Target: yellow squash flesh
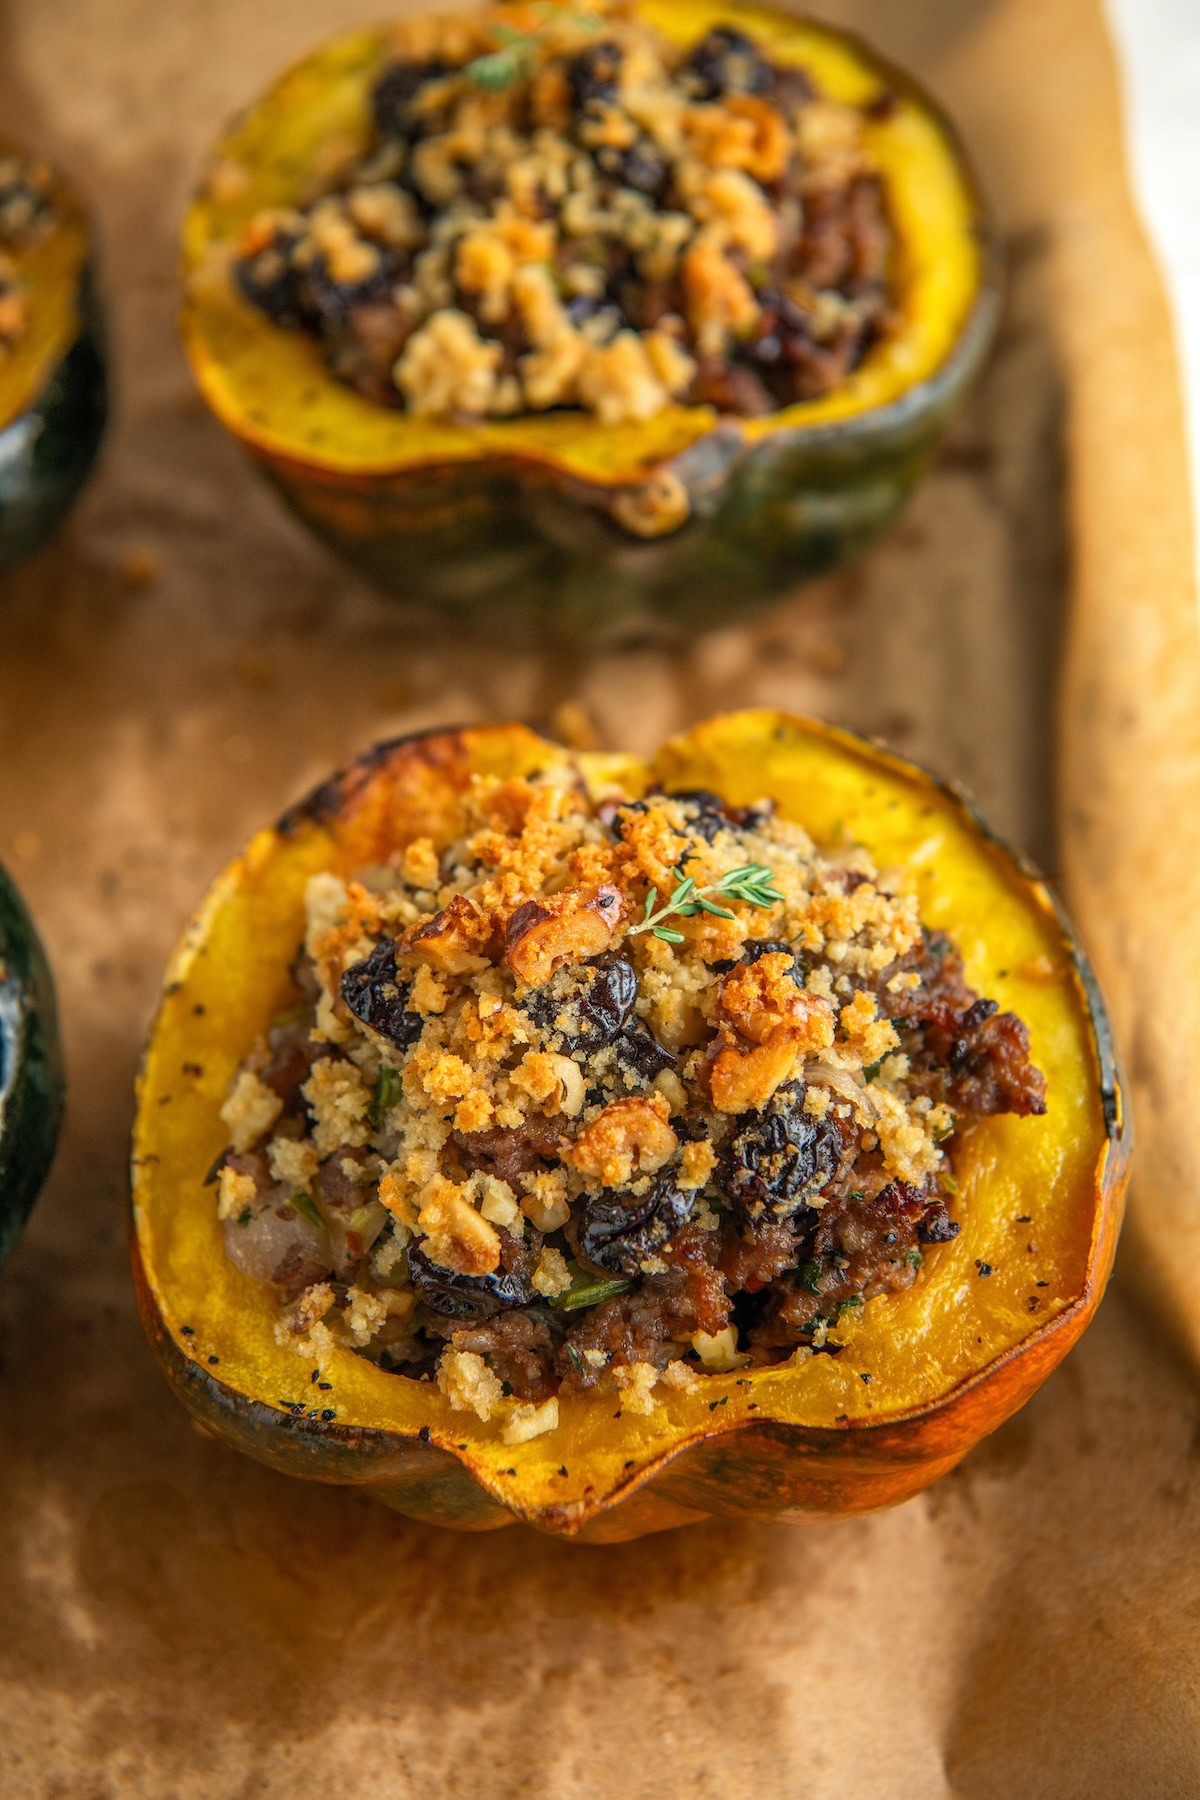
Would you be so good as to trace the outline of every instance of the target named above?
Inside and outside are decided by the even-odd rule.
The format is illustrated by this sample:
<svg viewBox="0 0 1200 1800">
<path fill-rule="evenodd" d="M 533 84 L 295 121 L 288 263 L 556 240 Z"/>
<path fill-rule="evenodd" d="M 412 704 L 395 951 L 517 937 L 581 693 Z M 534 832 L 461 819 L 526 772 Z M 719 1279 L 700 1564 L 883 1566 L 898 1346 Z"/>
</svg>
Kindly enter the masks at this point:
<svg viewBox="0 0 1200 1800">
<path fill-rule="evenodd" d="M 912 766 L 843 732 L 785 715 L 755 711 L 721 717 L 667 744 L 654 761 L 572 754 L 515 725 L 426 736 L 374 751 L 253 842 L 216 883 L 173 957 L 141 1074 L 134 1151 L 134 1263 L 144 1320 L 167 1377 L 200 1418 L 252 1455 L 289 1472 L 361 1486 L 420 1518 L 477 1530 L 522 1519 L 544 1530 L 614 1540 L 715 1513 L 781 1519 L 852 1513 L 904 1499 L 937 1477 L 1024 1401 L 1082 1332 L 1101 1296 L 1115 1248 L 1130 1138 L 1102 1009 L 1087 971 L 1045 887 L 986 832 L 961 798 Z M 704 1380 L 700 1393 L 657 1392 L 652 1416 L 620 1413 L 613 1396 L 563 1396 L 559 1429 L 516 1448 L 503 1445 L 496 1425 L 453 1410 L 436 1388 L 383 1372 L 347 1350 L 335 1351 L 329 1392 L 316 1393 L 306 1363 L 274 1341 L 274 1298 L 228 1262 L 207 1172 L 227 1140 L 218 1112 L 235 1069 L 292 992 L 287 968 L 303 935 L 304 885 L 320 869 L 347 874 L 416 834 L 449 840 L 456 796 L 473 772 L 522 773 L 570 759 L 590 782 L 714 788 L 736 804 L 769 795 L 820 842 L 861 840 L 879 863 L 912 869 L 926 926 L 951 933 L 963 950 L 969 983 L 1025 1019 L 1049 1095 L 1044 1118 L 991 1118 L 973 1127 L 955 1150 L 960 1236 L 927 1257 L 926 1271 L 908 1294 L 877 1298 L 839 1324 L 843 1355 Z"/>
<path fill-rule="evenodd" d="M 13 263 L 16 283 L 28 300 L 26 327 L 8 351 L 0 350 L 0 432 L 35 403 L 53 373 L 79 337 L 83 322 L 80 311 L 81 280 L 90 252 L 89 228 L 78 198 L 62 176 L 54 172 L 49 194 L 55 217 L 53 228 L 27 245 L 5 253 Z M 0 156 L 21 154 L 15 146 L 0 138 Z"/>
</svg>

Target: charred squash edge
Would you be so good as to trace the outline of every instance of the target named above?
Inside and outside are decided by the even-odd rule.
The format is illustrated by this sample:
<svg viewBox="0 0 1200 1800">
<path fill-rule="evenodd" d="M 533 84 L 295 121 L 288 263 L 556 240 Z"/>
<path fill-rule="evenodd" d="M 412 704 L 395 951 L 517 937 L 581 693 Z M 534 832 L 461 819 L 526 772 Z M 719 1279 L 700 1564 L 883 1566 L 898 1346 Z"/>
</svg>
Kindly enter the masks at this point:
<svg viewBox="0 0 1200 1800">
<path fill-rule="evenodd" d="M 0 866 L 0 1266 L 11 1251 L 31 1211 L 53 1159 L 65 1100 L 54 986 L 45 954 L 29 913 L 11 879 Z"/>
<path fill-rule="evenodd" d="M 366 1488 L 404 1512 L 464 1529 L 488 1529 L 520 1518 L 544 1531 L 612 1541 L 714 1514 L 783 1519 L 860 1512 L 905 1499 L 951 1467 L 977 1441 L 1021 1406 L 1083 1332 L 1101 1298 L 1115 1249 L 1132 1135 L 1111 1034 L 1094 977 L 1057 902 L 1025 858 L 1012 853 L 981 820 L 963 791 L 870 741 L 816 722 L 763 711 L 724 716 L 670 742 L 648 765 L 618 757 L 589 759 L 603 769 L 670 780 L 673 761 L 693 777 L 707 756 L 730 755 L 730 734 L 745 737 L 744 771 L 756 794 L 770 789 L 750 773 L 774 743 L 835 752 L 868 778 L 873 772 L 930 804 L 986 854 L 980 859 L 1040 938 L 1056 945 L 1070 989 L 1070 1011 L 1091 1061 L 1087 1179 L 1062 1198 L 1081 1214 L 1078 1238 L 1063 1239 L 1083 1272 L 1060 1311 L 998 1351 L 939 1395 L 876 1418 L 839 1416 L 817 1423 L 763 1413 L 721 1418 L 736 1378 L 709 1377 L 703 1394 L 673 1399 L 667 1438 L 626 1418 L 615 1437 L 629 1466 L 600 1491 L 580 1468 L 552 1479 L 521 1469 L 529 1451 L 550 1440 L 499 1453 L 459 1414 L 409 1430 L 297 1417 L 310 1408 L 238 1389 L 213 1371 L 201 1319 L 176 1317 L 166 1277 L 146 1264 L 146 1205 L 153 1205 L 156 1113 L 162 1117 L 157 1048 L 169 1007 L 206 942 L 206 933 L 246 863 L 240 858 L 213 889 L 172 961 L 163 1003 L 142 1067 L 134 1151 L 133 1268 L 143 1322 L 168 1381 L 198 1418 L 244 1451 L 286 1472 Z M 421 734 L 378 746 L 317 789 L 256 841 L 264 857 L 271 844 L 292 844 L 347 819 L 376 793 L 372 782 L 419 746 L 421 764 L 459 778 L 516 745 L 525 757 L 567 755 L 518 726 Z M 750 1376 L 750 1392 L 779 1384 L 778 1368 Z M 898 1308 L 939 1280 L 937 1264 L 919 1287 L 893 1301 Z M 786 1384 L 804 1380 L 810 1365 L 782 1373 Z M 306 1370 L 297 1358 L 296 1393 Z"/>
</svg>

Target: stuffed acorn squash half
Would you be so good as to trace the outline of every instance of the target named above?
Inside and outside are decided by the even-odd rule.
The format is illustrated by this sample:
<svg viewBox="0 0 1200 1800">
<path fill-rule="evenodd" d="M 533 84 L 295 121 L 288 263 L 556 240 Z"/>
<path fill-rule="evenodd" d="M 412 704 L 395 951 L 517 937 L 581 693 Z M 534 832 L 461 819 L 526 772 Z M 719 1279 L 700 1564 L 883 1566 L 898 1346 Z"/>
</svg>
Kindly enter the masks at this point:
<svg viewBox="0 0 1200 1800">
<path fill-rule="evenodd" d="M 42 546 L 70 510 L 92 466 L 104 428 L 107 404 L 103 333 L 94 284 L 93 250 L 89 224 L 80 200 L 62 175 L 0 139 L 0 570 L 11 567 Z"/>
<path fill-rule="evenodd" d="M 7 873 L 0 867 L 0 1266 L 5 1261 L 26 1221 L 52 1162 L 62 1113 L 64 1092 L 54 991 L 46 957 L 29 914 Z"/>
<path fill-rule="evenodd" d="M 770 7 L 699 0 L 563 3 L 419 20 L 336 38 L 290 70 L 220 140 L 185 223 L 183 339 L 206 401 L 318 535 L 391 593 L 505 632 L 616 633 L 654 623 L 694 628 L 749 607 L 856 552 L 894 515 L 926 466 L 989 345 L 998 313 L 997 251 L 956 134 L 926 94 L 854 38 Z"/>
<path fill-rule="evenodd" d="M 281 1471 L 363 1488 L 424 1521 L 482 1530 L 520 1519 L 542 1530 L 612 1541 L 714 1514 L 775 1520 L 850 1514 L 904 1500 L 942 1474 L 1029 1397 L 1088 1325 L 1110 1273 L 1131 1137 L 1103 1008 L 1086 964 L 1044 884 L 991 836 L 959 794 L 876 746 L 809 720 L 751 711 L 716 719 L 667 744 L 653 759 L 570 752 L 516 725 L 422 735 L 374 748 L 253 840 L 212 889 L 173 957 L 141 1073 L 133 1168 L 133 1264 L 144 1325 L 168 1381 L 198 1418 L 232 1444 Z"/>
</svg>

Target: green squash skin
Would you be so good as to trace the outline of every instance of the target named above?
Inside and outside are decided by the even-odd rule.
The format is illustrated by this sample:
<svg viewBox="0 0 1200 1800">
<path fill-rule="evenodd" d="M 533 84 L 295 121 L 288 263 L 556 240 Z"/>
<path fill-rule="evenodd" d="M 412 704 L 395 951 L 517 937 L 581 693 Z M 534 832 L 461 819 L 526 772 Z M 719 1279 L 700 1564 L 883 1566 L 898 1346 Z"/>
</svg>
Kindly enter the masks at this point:
<svg viewBox="0 0 1200 1800">
<path fill-rule="evenodd" d="M 105 334 L 92 271 L 88 266 L 81 277 L 78 311 L 81 323 L 77 338 L 52 373 L 35 402 L 0 432 L 0 571 L 11 569 L 40 548 L 55 532 L 72 507 L 92 467 L 104 432 L 108 409 Z"/>
<path fill-rule="evenodd" d="M 614 490 L 575 481 L 536 465 L 463 464 L 419 469 L 410 478 L 349 476 L 254 457 L 291 509 L 335 552 L 385 593 L 448 626 L 524 642 L 609 640 L 700 631 L 761 610 L 798 582 L 820 576 L 858 554 L 895 518 L 926 471 L 991 348 L 1000 311 L 1000 286 L 992 257 L 970 316 L 951 355 L 935 375 L 887 406 L 822 426 L 782 429 L 748 445 L 735 420 L 723 423 L 664 467 L 687 488 L 692 515 L 678 531 L 651 540 L 634 537 L 610 516 Z"/>
<path fill-rule="evenodd" d="M 46 957 L 27 909 L 10 878 L 0 866 L 0 1266 L 4 1263 L 26 1222 L 53 1160 L 64 1103 L 64 1087 L 54 987 Z"/>
</svg>

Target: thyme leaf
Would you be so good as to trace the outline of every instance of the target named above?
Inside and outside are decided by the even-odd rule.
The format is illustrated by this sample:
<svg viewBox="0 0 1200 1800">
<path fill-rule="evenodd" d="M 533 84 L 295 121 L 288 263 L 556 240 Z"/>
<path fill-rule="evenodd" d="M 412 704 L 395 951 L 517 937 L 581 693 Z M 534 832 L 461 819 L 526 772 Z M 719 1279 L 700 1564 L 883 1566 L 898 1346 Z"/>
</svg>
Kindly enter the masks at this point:
<svg viewBox="0 0 1200 1800">
<path fill-rule="evenodd" d="M 725 872 L 717 881 L 698 889 L 695 878 L 676 871 L 676 884 L 668 899 L 659 907 L 657 887 L 651 887 L 646 897 L 642 920 L 630 928 L 627 935 L 634 936 L 649 931 L 664 942 L 679 943 L 684 941 L 683 935 L 662 922 L 671 917 L 691 917 L 704 912 L 727 918 L 736 916 L 727 908 L 714 903 L 710 897 L 715 895 L 738 900 L 766 910 L 782 902 L 784 897 L 776 888 L 774 872 L 766 864 L 750 863 Z"/>
</svg>

